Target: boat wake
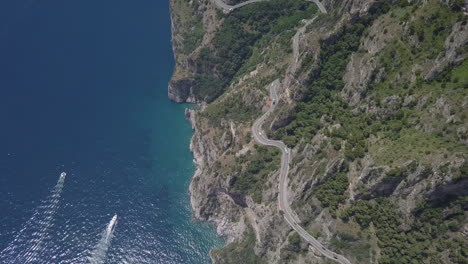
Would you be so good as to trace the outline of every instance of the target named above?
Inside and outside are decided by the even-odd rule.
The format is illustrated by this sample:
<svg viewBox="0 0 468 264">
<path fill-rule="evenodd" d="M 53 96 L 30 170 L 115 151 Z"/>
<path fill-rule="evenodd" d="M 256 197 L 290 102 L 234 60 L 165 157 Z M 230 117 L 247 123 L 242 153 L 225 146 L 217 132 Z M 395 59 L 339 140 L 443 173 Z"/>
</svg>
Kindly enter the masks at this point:
<svg viewBox="0 0 468 264">
<path fill-rule="evenodd" d="M 117 221 L 117 215 L 114 215 L 112 219 L 110 221 L 107 226 L 103 231 L 101 235 L 101 238 L 92 253 L 88 260 L 90 264 L 100 264 L 104 263 L 108 249 L 110 245 L 113 235 Z"/>
<path fill-rule="evenodd" d="M 48 232 L 53 224 L 53 219 L 56 212 L 59 207 L 60 198 L 64 184 L 66 173 L 62 172 L 55 187 L 52 190 L 50 194 L 34 211 L 32 216 L 22 227 L 13 240 L 7 247 L 0 252 L 0 263 L 30 263 L 37 262 L 41 254 L 45 254 L 42 249 L 44 240 L 46 240 L 49 236 Z"/>
</svg>

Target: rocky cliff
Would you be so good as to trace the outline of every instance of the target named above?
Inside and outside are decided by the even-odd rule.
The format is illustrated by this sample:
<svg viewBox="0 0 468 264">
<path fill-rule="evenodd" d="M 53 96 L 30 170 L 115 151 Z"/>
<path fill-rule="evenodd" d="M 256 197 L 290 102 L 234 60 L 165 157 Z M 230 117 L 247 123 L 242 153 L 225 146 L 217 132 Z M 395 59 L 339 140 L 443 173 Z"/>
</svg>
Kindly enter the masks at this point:
<svg viewBox="0 0 468 264">
<path fill-rule="evenodd" d="M 213 223 L 219 234 L 228 238 L 226 247 L 212 251 L 213 263 L 327 263 L 326 259 L 311 250 L 286 223 L 277 207 L 279 154 L 276 150 L 256 145 L 251 136 L 251 123 L 267 108 L 268 90 L 271 85 L 279 86 L 280 99 L 274 113 L 263 128 L 269 137 L 281 140 L 291 147 L 292 157 L 289 179 L 289 200 L 303 227 L 328 247 L 344 255 L 354 263 L 468 263 L 468 231 L 468 124 L 467 120 L 468 92 L 468 28 L 465 1 L 423 1 L 333 0 L 323 1 L 328 13 L 320 14 L 313 3 L 300 0 L 283 1 L 275 0 L 253 4 L 223 15 L 210 0 L 172 0 L 173 40 L 177 63 L 175 73 L 169 85 L 169 97 L 175 101 L 200 103 L 201 108 L 186 113 L 195 131 L 191 145 L 198 166 L 190 188 L 195 218 Z"/>
</svg>

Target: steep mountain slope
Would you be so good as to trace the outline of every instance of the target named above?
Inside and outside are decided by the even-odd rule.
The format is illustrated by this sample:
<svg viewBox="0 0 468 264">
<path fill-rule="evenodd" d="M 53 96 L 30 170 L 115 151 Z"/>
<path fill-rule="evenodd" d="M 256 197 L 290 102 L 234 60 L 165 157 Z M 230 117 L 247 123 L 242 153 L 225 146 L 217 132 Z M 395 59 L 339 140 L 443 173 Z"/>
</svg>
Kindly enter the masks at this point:
<svg viewBox="0 0 468 264">
<path fill-rule="evenodd" d="M 468 16 L 463 13 L 466 1 L 424 0 L 418 1 L 336 0 L 322 1 L 329 13 L 321 15 L 313 3 L 301 0 L 274 0 L 251 4 L 224 15 L 210 0 L 172 0 L 173 34 L 177 65 L 168 93 L 175 102 L 200 102 L 200 108 L 186 112 L 196 130 L 191 147 L 199 166 L 190 188 L 195 217 L 216 224 L 219 233 L 228 237 L 228 246 L 212 251 L 212 259 L 217 263 L 325 263 L 329 261 L 312 251 L 284 220 L 277 203 L 280 152 L 275 149 L 257 145 L 251 137 L 251 125 L 267 108 L 270 86 L 277 87 L 281 98 L 263 128 L 268 137 L 284 141 L 291 149 L 291 157 L 288 190 L 292 208 L 306 230 L 329 248 L 345 256 L 353 263 L 468 263 L 468 257 L 468 124 L 467 120 L 468 110 Z"/>
</svg>

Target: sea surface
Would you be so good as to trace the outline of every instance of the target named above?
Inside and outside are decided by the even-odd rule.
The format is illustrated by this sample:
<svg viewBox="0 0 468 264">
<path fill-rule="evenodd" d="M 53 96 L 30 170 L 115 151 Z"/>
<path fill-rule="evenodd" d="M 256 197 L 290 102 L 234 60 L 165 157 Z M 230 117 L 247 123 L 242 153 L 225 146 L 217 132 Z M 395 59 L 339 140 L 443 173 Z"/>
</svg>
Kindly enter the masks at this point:
<svg viewBox="0 0 468 264">
<path fill-rule="evenodd" d="M 46 0 L 2 0 L 0 4 L 0 263 L 209 263 L 209 250 L 222 244 L 212 227 L 192 220 L 188 191 L 190 179 L 194 171 L 193 158 L 188 149 L 192 131 L 184 116 L 184 106 L 171 103 L 167 98 L 167 84 L 174 66 L 170 37 L 170 21 L 168 0 Z"/>
</svg>

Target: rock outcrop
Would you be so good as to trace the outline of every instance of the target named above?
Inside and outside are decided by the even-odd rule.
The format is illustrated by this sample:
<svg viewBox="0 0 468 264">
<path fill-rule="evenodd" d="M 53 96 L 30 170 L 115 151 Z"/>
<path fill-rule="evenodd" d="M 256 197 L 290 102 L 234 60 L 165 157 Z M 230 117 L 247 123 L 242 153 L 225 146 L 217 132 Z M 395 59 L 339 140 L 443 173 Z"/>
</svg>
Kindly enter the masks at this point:
<svg viewBox="0 0 468 264">
<path fill-rule="evenodd" d="M 194 75 L 201 73 L 211 73 L 202 67 L 219 71 L 219 67 L 200 63 L 200 54 L 214 48 L 213 39 L 227 18 L 209 0 L 171 0 L 173 19 L 173 39 L 176 56 L 176 71 L 169 85 L 169 97 L 176 102 L 198 103 L 200 108 L 185 112 L 195 131 L 190 148 L 193 153 L 197 168 L 190 187 L 191 201 L 195 219 L 211 222 L 219 234 L 227 238 L 228 247 L 212 252 L 213 263 L 238 263 L 247 259 L 254 263 L 327 263 L 325 259 L 307 247 L 283 219 L 277 203 L 278 172 L 274 164 L 274 155 L 256 146 L 250 134 L 251 124 L 268 105 L 268 90 L 271 85 L 277 86 L 280 96 L 274 113 L 263 128 L 269 137 L 280 139 L 291 146 L 292 157 L 288 185 L 288 197 L 300 223 L 323 244 L 344 255 L 354 263 L 394 263 L 387 259 L 394 252 L 401 252 L 401 261 L 456 263 L 454 259 L 468 258 L 456 245 L 468 245 L 466 236 L 467 216 L 466 190 L 468 165 L 466 108 L 468 104 L 466 69 L 468 28 L 466 16 L 453 8 L 454 1 L 432 1 L 324 0 L 329 13 L 296 25 L 283 32 L 270 32 L 265 39 L 255 43 L 251 54 L 220 96 L 209 104 L 196 95 Z M 205 33 L 188 53 L 185 40 L 193 28 L 189 15 L 199 16 Z M 434 245 L 418 244 L 435 226 L 419 229 L 422 221 L 436 223 L 444 228 L 429 233 Z M 323 55 L 332 46 L 341 57 L 332 59 Z M 330 84 L 332 90 L 322 94 L 317 92 L 323 83 Z M 452 248 L 444 248 L 443 240 L 451 241 Z M 407 249 L 421 249 L 414 257 Z M 322 99 L 317 103 L 309 103 L 314 96 Z M 243 29 L 251 33 L 252 28 L 244 24 Z M 325 71 L 334 71 L 334 75 L 324 75 Z M 353 24 L 354 34 L 347 34 Z M 377 214 L 385 210 L 385 218 Z M 233 0 L 229 4 L 241 2 Z"/>
<path fill-rule="evenodd" d="M 194 97 L 192 89 L 193 84 L 193 80 L 189 79 L 183 79 L 181 80 L 171 80 L 168 86 L 168 97 L 173 101 L 179 103 L 197 103 L 196 99 Z"/>
</svg>

